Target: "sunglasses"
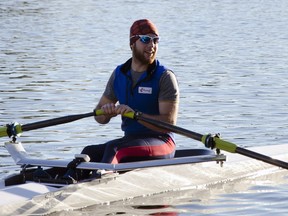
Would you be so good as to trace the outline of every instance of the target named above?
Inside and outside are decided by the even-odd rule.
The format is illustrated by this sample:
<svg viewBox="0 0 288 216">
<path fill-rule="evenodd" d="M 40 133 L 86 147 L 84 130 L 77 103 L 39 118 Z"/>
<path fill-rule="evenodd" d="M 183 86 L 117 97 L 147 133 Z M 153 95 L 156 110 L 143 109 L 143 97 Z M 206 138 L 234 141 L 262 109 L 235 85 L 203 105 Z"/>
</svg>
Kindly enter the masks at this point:
<svg viewBox="0 0 288 216">
<path fill-rule="evenodd" d="M 145 44 L 149 44 L 151 41 L 152 40 L 154 44 L 160 43 L 159 42 L 159 37 L 157 36 L 151 37 L 153 36 L 145 35 L 135 35 L 130 38 L 130 39 L 135 37 L 139 37 L 140 41 Z"/>
</svg>

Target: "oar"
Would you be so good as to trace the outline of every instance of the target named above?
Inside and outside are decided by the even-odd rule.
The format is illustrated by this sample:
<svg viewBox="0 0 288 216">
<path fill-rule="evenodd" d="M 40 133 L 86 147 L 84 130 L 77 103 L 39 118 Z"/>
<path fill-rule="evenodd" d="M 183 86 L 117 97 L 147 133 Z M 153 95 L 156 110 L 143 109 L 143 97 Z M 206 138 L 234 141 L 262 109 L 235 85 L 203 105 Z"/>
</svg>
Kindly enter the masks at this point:
<svg viewBox="0 0 288 216">
<path fill-rule="evenodd" d="M 212 148 L 216 148 L 232 153 L 236 153 L 268 163 L 272 165 L 278 166 L 283 168 L 288 169 L 288 163 L 277 159 L 274 159 L 268 156 L 246 149 L 239 147 L 235 144 L 221 139 L 217 137 L 213 137 L 209 134 L 207 135 L 203 135 L 180 127 L 161 121 L 148 118 L 133 112 L 130 112 L 123 115 L 124 116 L 132 119 L 139 120 L 149 123 L 155 126 L 178 134 L 183 135 L 196 140 L 200 141 L 205 144 L 206 147 Z M 104 114 L 102 110 L 98 110 L 88 113 L 75 115 L 71 115 L 37 122 L 23 125 L 17 124 L 8 126 L 0 127 L 0 137 L 15 135 L 20 134 L 24 131 L 28 131 L 51 126 L 68 123 L 74 121 L 84 118 L 94 116 L 100 115 Z M 10 130 L 12 129 L 12 135 Z"/>
<path fill-rule="evenodd" d="M 221 139 L 217 136 L 213 137 L 209 134 L 208 135 L 204 135 L 185 129 L 165 122 L 145 117 L 141 115 L 138 115 L 132 112 L 133 113 L 128 113 L 124 114 L 124 116 L 130 118 L 142 121 L 163 129 L 194 139 L 199 141 L 205 144 L 206 147 L 215 148 L 216 148 L 232 153 L 236 153 L 255 159 L 265 162 L 272 165 L 278 166 L 283 168 L 288 169 L 288 163 L 277 159 L 274 159 L 270 157 L 250 150 L 239 147 L 235 144 Z"/>
<path fill-rule="evenodd" d="M 14 125 L 8 125 L 1 127 L 0 128 L 0 137 L 9 136 L 9 138 L 12 134 L 14 136 L 20 134 L 24 131 L 28 131 L 57 125 L 71 122 L 85 118 L 97 115 L 102 115 L 104 111 L 100 110 L 95 110 L 97 111 L 83 114 L 70 115 L 62 117 L 50 119 L 51 120 L 45 120 L 33 123 L 32 123 L 21 125 L 17 123 L 14 123 Z"/>
</svg>

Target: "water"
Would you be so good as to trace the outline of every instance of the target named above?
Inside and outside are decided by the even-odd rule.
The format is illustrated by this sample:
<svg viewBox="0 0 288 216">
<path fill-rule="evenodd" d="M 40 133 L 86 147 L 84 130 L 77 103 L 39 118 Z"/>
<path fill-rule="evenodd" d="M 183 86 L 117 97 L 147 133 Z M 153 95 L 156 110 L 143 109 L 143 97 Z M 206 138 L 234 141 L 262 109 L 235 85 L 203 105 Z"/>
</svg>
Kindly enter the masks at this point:
<svg viewBox="0 0 288 216">
<path fill-rule="evenodd" d="M 150 19 L 158 26 L 161 38 L 158 55 L 159 60 L 175 72 L 180 84 L 181 100 L 178 125 L 199 133 L 221 133 L 223 138 L 243 147 L 282 144 L 287 143 L 288 109 L 287 91 L 288 79 L 286 73 L 288 69 L 288 2 L 284 0 L 260 0 L 238 1 L 227 0 L 151 1 L 106 1 L 46 0 L 42 1 L 2 0 L 0 4 L 0 81 L 0 123 L 4 124 L 16 121 L 22 124 L 73 114 L 91 112 L 102 93 L 108 78 L 115 67 L 130 57 L 129 42 L 129 28 L 134 20 L 145 17 Z M 230 191 L 211 189 L 205 191 L 216 194 L 210 197 L 205 192 L 189 190 L 162 198 L 153 209 L 154 213 L 168 210 L 183 215 L 195 214 L 220 215 L 230 214 L 263 215 L 273 213 L 284 214 L 288 212 L 284 202 L 287 198 L 287 173 L 283 170 L 277 178 L 267 177 L 257 177 L 257 181 L 249 181 L 241 191 Z M 120 119 L 114 119 L 110 124 L 102 126 L 97 124 L 90 118 L 68 124 L 26 132 L 20 138 L 26 149 L 33 157 L 46 158 L 70 158 L 87 144 L 103 142 L 122 135 L 119 125 Z M 16 171 L 16 166 L 2 145 L 0 145 L 0 179 Z M 132 207 L 134 214 L 149 214 L 148 208 L 153 206 L 147 197 L 136 201 L 138 208 L 133 208 L 133 203 L 114 205 L 127 214 Z M 177 135 L 178 147 L 202 147 L 201 143 Z M 239 185 L 231 183 L 230 187 L 236 190 Z M 202 192 L 207 195 L 198 198 Z M 9 140 L 1 138 L 1 143 Z M 265 183 L 262 188 L 259 182 Z"/>
</svg>

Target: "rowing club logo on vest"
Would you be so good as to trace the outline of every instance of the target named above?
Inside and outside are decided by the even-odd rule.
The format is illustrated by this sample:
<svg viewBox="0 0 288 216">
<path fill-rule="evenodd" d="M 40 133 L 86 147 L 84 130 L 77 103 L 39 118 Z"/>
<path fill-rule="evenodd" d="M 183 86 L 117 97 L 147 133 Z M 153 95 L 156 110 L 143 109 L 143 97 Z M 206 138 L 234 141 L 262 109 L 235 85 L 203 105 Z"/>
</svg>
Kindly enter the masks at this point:
<svg viewBox="0 0 288 216">
<path fill-rule="evenodd" d="M 152 88 L 150 87 L 143 87 L 139 86 L 138 89 L 138 93 L 141 94 L 152 94 Z"/>
</svg>

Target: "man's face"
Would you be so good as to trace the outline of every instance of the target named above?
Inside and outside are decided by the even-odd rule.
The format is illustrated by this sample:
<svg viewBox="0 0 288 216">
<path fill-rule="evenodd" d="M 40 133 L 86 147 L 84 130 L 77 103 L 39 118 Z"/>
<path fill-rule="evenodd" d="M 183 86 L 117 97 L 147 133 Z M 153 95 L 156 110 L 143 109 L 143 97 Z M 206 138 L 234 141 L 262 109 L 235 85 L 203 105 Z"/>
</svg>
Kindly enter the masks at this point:
<svg viewBox="0 0 288 216">
<path fill-rule="evenodd" d="M 152 34 L 147 34 L 149 35 L 141 35 L 140 37 L 132 46 L 133 57 L 143 64 L 152 64 L 154 61 L 155 60 L 158 48 L 158 40 L 160 39 L 157 39 L 156 35 Z"/>
</svg>

